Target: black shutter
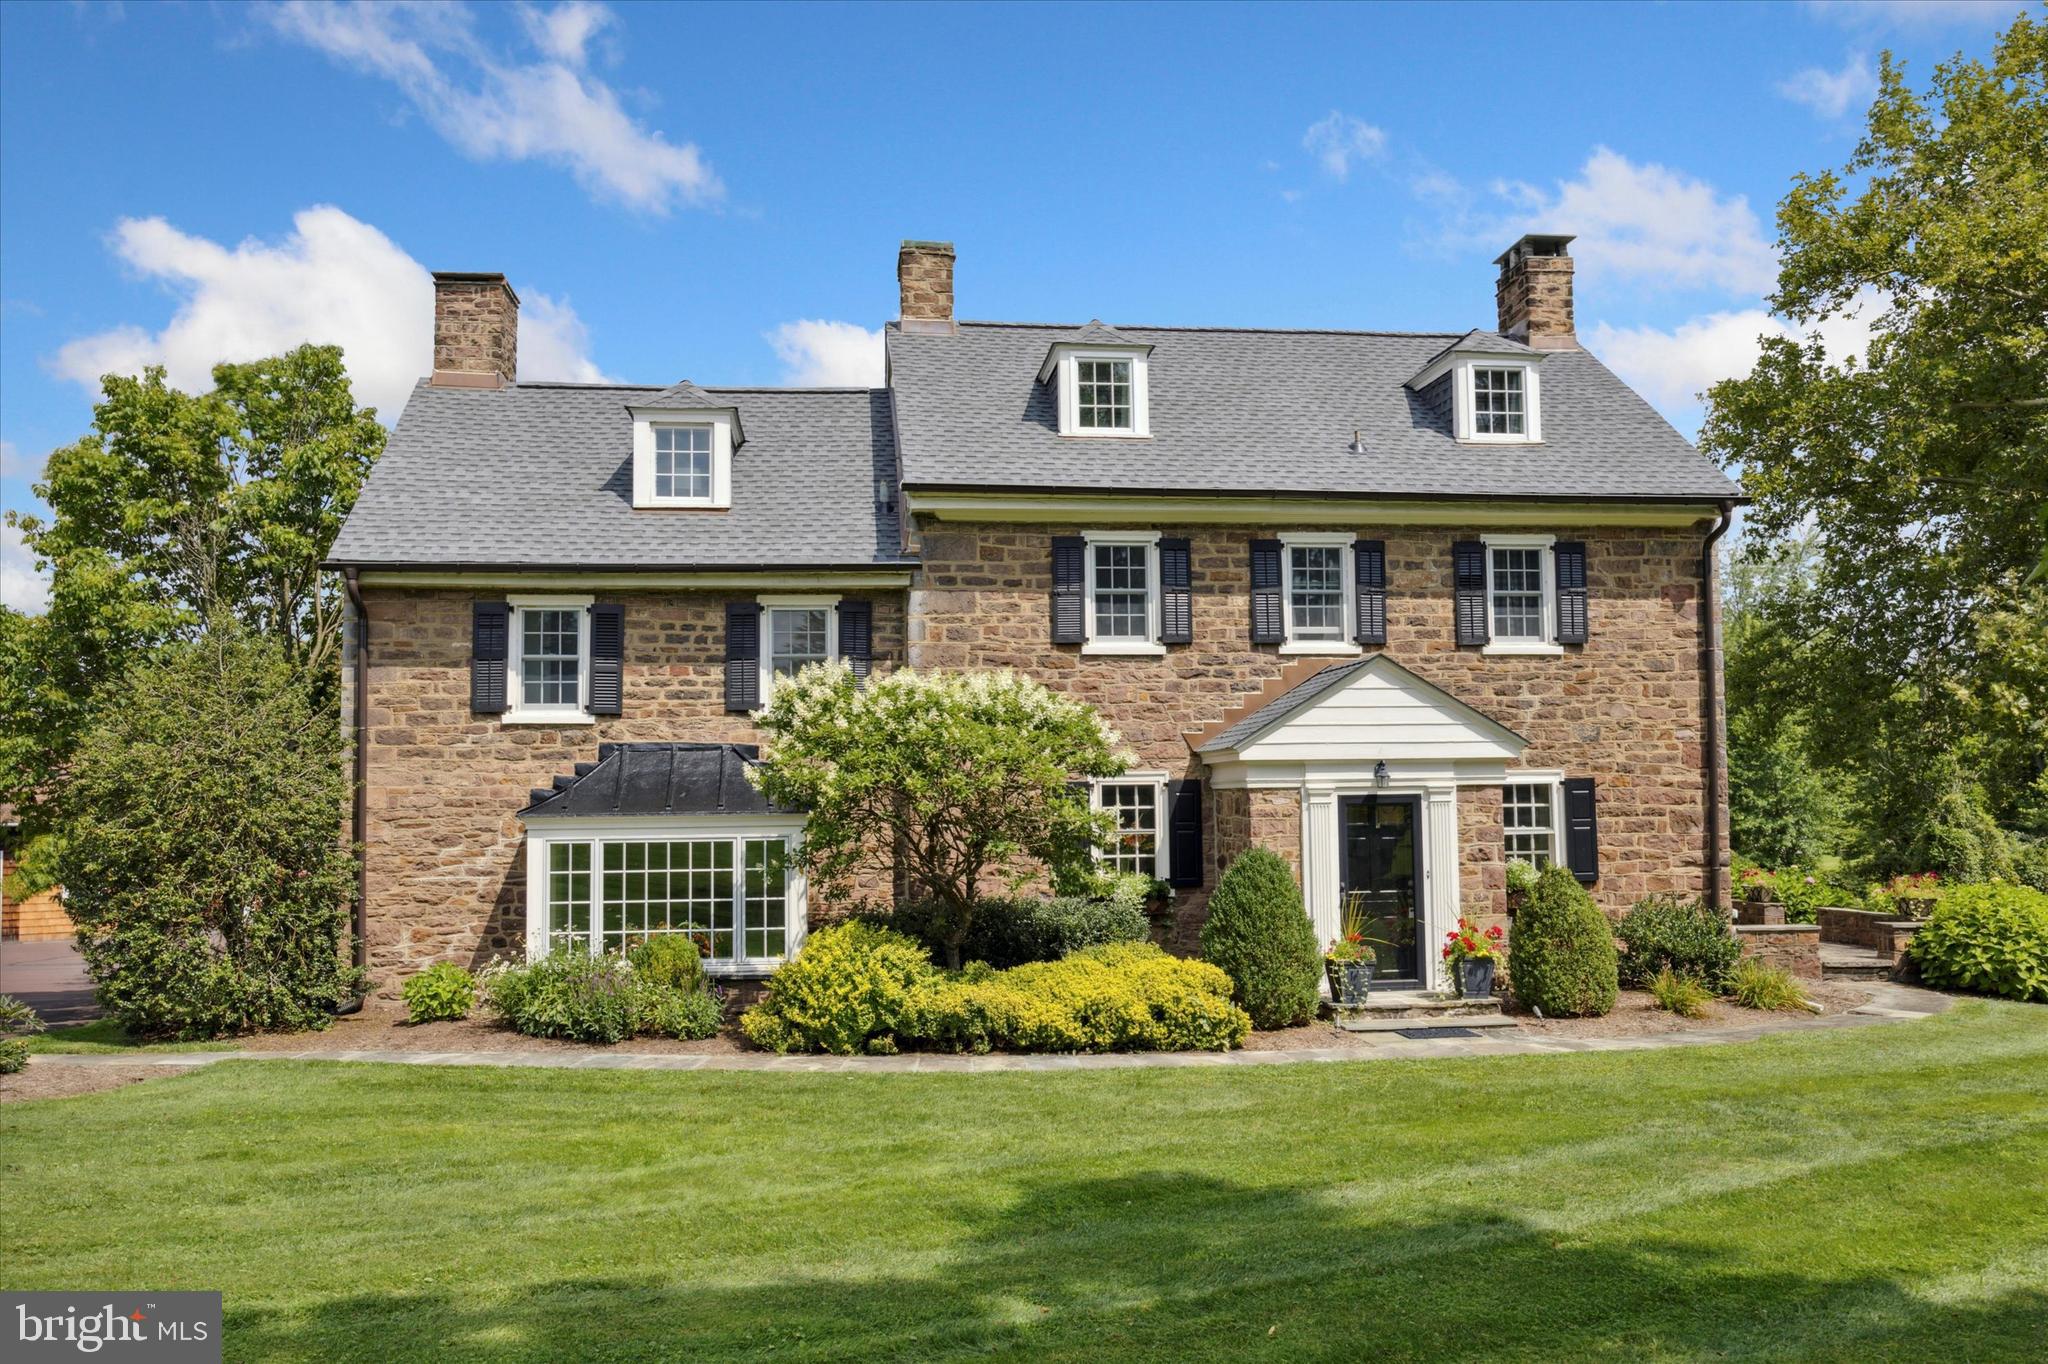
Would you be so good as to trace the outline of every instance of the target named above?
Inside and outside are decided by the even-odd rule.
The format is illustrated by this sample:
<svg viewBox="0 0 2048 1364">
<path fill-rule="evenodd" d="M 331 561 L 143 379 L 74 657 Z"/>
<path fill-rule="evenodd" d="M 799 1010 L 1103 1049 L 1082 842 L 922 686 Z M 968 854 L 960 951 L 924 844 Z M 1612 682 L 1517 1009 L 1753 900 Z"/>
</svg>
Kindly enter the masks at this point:
<svg viewBox="0 0 2048 1364">
<path fill-rule="evenodd" d="M 1252 614 L 1251 643 L 1282 643 L 1285 637 L 1282 591 L 1281 542 L 1277 540 L 1255 540 L 1250 542 L 1251 599 Z"/>
<path fill-rule="evenodd" d="M 507 695 L 510 607 L 504 601 L 475 601 L 473 606 L 471 673 L 471 710 L 479 714 L 501 714 L 507 710 Z"/>
<path fill-rule="evenodd" d="M 728 712 L 750 712 L 760 707 L 760 605 L 752 602 L 731 602 L 726 605 L 725 705 Z"/>
<path fill-rule="evenodd" d="M 1458 541 L 1452 546 L 1455 580 L 1455 617 L 1456 643 L 1461 646 L 1487 644 L 1489 637 L 1486 592 L 1486 560 L 1484 543 L 1479 541 Z"/>
<path fill-rule="evenodd" d="M 1186 888 L 1202 886 L 1204 878 L 1203 858 L 1202 783 L 1199 779 L 1169 782 L 1168 841 L 1169 883 L 1174 886 Z"/>
<path fill-rule="evenodd" d="M 622 712 L 623 605 L 598 603 L 591 606 L 589 712 L 594 715 L 617 716 Z"/>
<path fill-rule="evenodd" d="M 845 600 L 838 605 L 838 641 L 840 657 L 850 666 L 858 684 L 864 684 L 870 673 L 872 657 L 872 603 L 865 600 Z"/>
<path fill-rule="evenodd" d="M 1384 541 L 1357 541 L 1354 549 L 1356 606 L 1356 640 L 1362 645 L 1382 645 L 1386 643 L 1386 578 Z"/>
<path fill-rule="evenodd" d="M 1555 580 L 1557 595 L 1557 642 L 1561 644 L 1584 644 L 1588 637 L 1587 593 L 1585 546 L 1580 542 L 1558 542 L 1553 546 Z"/>
<path fill-rule="evenodd" d="M 1081 643 L 1084 639 L 1084 601 L 1083 580 L 1085 557 L 1085 540 L 1078 536 L 1055 536 L 1052 540 L 1052 643 Z"/>
<path fill-rule="evenodd" d="M 1187 538 L 1162 538 L 1158 545 L 1162 598 L 1162 609 L 1160 642 L 1164 644 L 1192 644 L 1191 593 L 1191 544 Z"/>
<path fill-rule="evenodd" d="M 1598 880 L 1598 847 L 1594 778 L 1565 778 L 1563 785 L 1566 864 L 1580 883 L 1592 884 Z"/>
</svg>

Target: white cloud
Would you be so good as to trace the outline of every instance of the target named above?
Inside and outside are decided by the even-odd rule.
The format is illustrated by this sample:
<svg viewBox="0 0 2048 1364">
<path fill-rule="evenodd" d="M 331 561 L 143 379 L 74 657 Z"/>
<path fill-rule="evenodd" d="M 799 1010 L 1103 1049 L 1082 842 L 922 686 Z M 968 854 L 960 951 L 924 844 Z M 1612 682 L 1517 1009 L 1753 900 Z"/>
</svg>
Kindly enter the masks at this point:
<svg viewBox="0 0 2048 1364">
<path fill-rule="evenodd" d="M 1513 205 L 1502 217 L 1460 217 L 1450 231 L 1466 245 L 1473 239 L 1498 251 L 1526 232 L 1573 233 L 1578 238 L 1571 249 L 1586 275 L 1681 287 L 1711 286 L 1744 296 L 1766 293 L 1776 280 L 1776 256 L 1745 196 L 1720 194 L 1709 183 L 1654 163 L 1639 164 L 1606 147 L 1596 147 L 1576 176 L 1547 191 L 1524 182 L 1496 182 L 1493 193 Z M 1431 183 L 1432 196 L 1443 202 L 1444 186 Z"/>
<path fill-rule="evenodd" d="M 1375 159 L 1384 153 L 1387 137 L 1383 130 L 1355 117 L 1333 109 L 1326 117 L 1311 125 L 1304 134 L 1302 146 L 1316 156 L 1326 172 L 1339 181 L 1347 180 L 1354 160 L 1363 161 Z"/>
<path fill-rule="evenodd" d="M 24 544 L 19 529 L 0 522 L 0 604 L 26 613 L 39 613 L 47 606 L 49 582 L 46 575 L 37 570 L 35 556 Z"/>
<path fill-rule="evenodd" d="M 800 320 L 780 325 L 766 336 L 784 365 L 786 383 L 802 386 L 851 387 L 880 387 L 885 369 L 883 334 L 844 321 Z"/>
<path fill-rule="evenodd" d="M 263 11 L 276 32 L 314 48 L 347 65 L 392 82 L 443 137 L 475 160 L 537 160 L 566 167 L 591 194 L 659 215 L 675 206 L 715 204 L 723 195 L 722 184 L 694 143 L 674 144 L 625 112 L 614 89 L 586 70 L 587 47 L 593 35 L 616 19 L 600 5 L 579 3 L 524 12 L 525 30 L 542 59 L 524 62 L 496 51 L 477 35 L 469 8 L 452 4 L 340 4 L 327 0 L 288 0 Z"/>
<path fill-rule="evenodd" d="M 1839 119 L 1853 106 L 1863 107 L 1874 97 L 1877 86 L 1876 78 L 1865 55 L 1858 53 L 1850 56 L 1838 72 L 1815 66 L 1803 69 L 1777 84 L 1778 92 L 1786 98 L 1807 106 L 1826 119 Z"/>
<path fill-rule="evenodd" d="M 70 341 L 45 362 L 53 372 L 96 392 L 103 373 L 139 374 L 145 364 L 163 364 L 173 385 L 193 392 L 208 389 L 213 365 L 270 356 L 309 341 L 342 346 L 356 399 L 377 408 L 384 422 L 394 422 L 415 382 L 430 371 L 432 360 L 432 286 L 429 272 L 381 232 L 334 206 L 316 206 L 297 213 L 291 234 L 275 244 L 248 239 L 231 248 L 181 231 L 161 218 L 122 220 L 110 237 L 110 247 L 128 268 L 179 295 L 177 311 L 159 333 L 129 324 Z M 531 290 L 523 292 L 519 339 L 522 379 L 599 380 L 603 377 L 588 356 L 587 330 L 568 304 Z"/>
<path fill-rule="evenodd" d="M 12 440 L 0 439 L 0 478 L 30 481 L 40 477 L 46 460 L 44 455 L 26 456 Z"/>
</svg>

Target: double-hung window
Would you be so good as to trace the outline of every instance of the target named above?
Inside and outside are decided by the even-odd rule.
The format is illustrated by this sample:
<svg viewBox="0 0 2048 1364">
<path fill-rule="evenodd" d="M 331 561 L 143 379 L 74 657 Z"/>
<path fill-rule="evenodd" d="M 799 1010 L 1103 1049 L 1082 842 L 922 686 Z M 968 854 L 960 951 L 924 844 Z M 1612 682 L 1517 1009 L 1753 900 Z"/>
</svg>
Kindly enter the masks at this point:
<svg viewBox="0 0 2048 1364">
<path fill-rule="evenodd" d="M 1108 843 L 1096 850 L 1101 866 L 1118 873 L 1133 873 L 1162 879 L 1167 876 L 1163 822 L 1165 786 L 1160 778 L 1103 780 L 1092 784 L 1093 808 L 1112 814 L 1116 828 Z"/>
<path fill-rule="evenodd" d="M 1282 653 L 1348 654 L 1356 651 L 1352 628 L 1354 583 L 1351 558 L 1354 538 L 1351 534 L 1302 533 L 1281 535 L 1286 634 Z"/>
<path fill-rule="evenodd" d="M 1553 554 L 1554 537 L 1547 535 L 1494 536 L 1485 536 L 1486 604 L 1489 632 L 1488 653 L 1562 654 L 1562 647 L 1555 642 L 1556 611 Z"/>
<path fill-rule="evenodd" d="M 713 491 L 713 428 L 709 425 L 657 425 L 653 427 L 654 449 L 654 494 L 656 498 L 710 502 Z"/>
<path fill-rule="evenodd" d="M 1472 372 L 1473 414 L 1473 431 L 1479 436 L 1520 436 L 1525 433 L 1524 370 L 1520 368 L 1495 368 L 1475 367 Z"/>
<path fill-rule="evenodd" d="M 1080 429 L 1099 432 L 1129 432 L 1133 430 L 1132 362 L 1121 358 L 1077 358 L 1076 362 L 1076 417 Z"/>
<path fill-rule="evenodd" d="M 512 600 L 511 649 L 513 669 L 505 718 L 509 722 L 587 722 L 591 718 L 586 710 L 589 645 L 589 598 L 530 598 Z"/>
<path fill-rule="evenodd" d="M 777 676 L 793 676 L 807 665 L 828 662 L 837 656 L 837 598 L 764 597 L 759 600 L 762 607 L 761 694 L 765 700 Z"/>
<path fill-rule="evenodd" d="M 1086 538 L 1085 583 L 1086 652 L 1155 654 L 1165 652 L 1159 641 L 1159 590 L 1158 535 L 1150 533 L 1131 534 L 1089 534 Z"/>
<path fill-rule="evenodd" d="M 1506 856 L 1511 860 L 1523 862 L 1539 868 L 1547 867 L 1556 860 L 1556 788 L 1552 782 L 1510 785 L 1503 787 L 1503 820 Z"/>
</svg>

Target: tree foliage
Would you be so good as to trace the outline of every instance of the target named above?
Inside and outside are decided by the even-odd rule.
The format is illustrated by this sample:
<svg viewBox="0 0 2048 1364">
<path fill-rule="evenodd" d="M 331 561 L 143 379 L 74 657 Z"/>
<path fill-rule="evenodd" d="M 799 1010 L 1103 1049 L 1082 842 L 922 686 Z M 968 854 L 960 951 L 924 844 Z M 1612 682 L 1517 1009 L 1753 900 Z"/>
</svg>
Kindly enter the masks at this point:
<svg viewBox="0 0 2048 1364">
<path fill-rule="evenodd" d="M 1087 705 L 1057 696 L 1032 679 L 1012 672 L 936 673 L 897 671 L 860 685 L 845 665 L 827 665 L 778 680 L 758 721 L 771 743 L 757 776 L 762 793 L 773 802 L 809 811 L 800 861 L 816 883 L 830 886 L 863 873 L 906 875 L 914 895 L 942 905 L 949 916 L 939 936 L 955 969 L 977 905 L 998 881 L 1020 884 L 1104 832 L 1101 820 L 1070 794 L 1071 778 L 1118 776 L 1126 767 L 1117 736 Z"/>
<path fill-rule="evenodd" d="M 355 406 L 338 347 L 307 345 L 275 358 L 215 366 L 213 391 L 193 396 L 171 387 L 158 366 L 137 377 L 106 375 L 91 433 L 50 455 L 36 492 L 51 508 L 49 517 L 9 512 L 30 550 L 51 569 L 51 605 L 41 618 L 9 613 L 0 624 L 0 668 L 8 692 L 0 702 L 0 797 L 23 803 L 47 787 L 93 710 L 93 696 L 157 644 L 195 637 L 210 622 L 229 621 L 279 642 L 288 661 L 330 698 L 336 677 L 342 615 L 339 586 L 317 569 L 386 440 L 373 410 Z"/>
<path fill-rule="evenodd" d="M 1936 68 L 1929 91 L 1916 94 L 1887 55 L 1866 133 L 1842 170 L 1798 177 L 1779 209 L 1781 270 L 1772 308 L 1808 335 L 1766 339 L 1753 372 L 1713 387 L 1701 446 L 1737 470 L 1754 499 L 1745 530 L 1753 562 L 1795 566 L 1764 580 L 1729 643 L 1730 758 L 1736 835 L 1809 851 L 1831 816 L 1805 779 L 1815 764 L 1840 775 L 1867 870 L 1883 876 L 1972 840 L 1923 837 L 1937 820 L 2022 841 L 2048 834 L 2040 792 L 2048 763 L 2048 585 L 2037 572 L 2048 535 L 2048 156 L 2048 30 L 2023 14 L 2000 39 L 1989 62 L 1957 59 Z M 1871 326 L 1862 356 L 1830 353 L 1820 328 L 1853 315 Z"/>
</svg>

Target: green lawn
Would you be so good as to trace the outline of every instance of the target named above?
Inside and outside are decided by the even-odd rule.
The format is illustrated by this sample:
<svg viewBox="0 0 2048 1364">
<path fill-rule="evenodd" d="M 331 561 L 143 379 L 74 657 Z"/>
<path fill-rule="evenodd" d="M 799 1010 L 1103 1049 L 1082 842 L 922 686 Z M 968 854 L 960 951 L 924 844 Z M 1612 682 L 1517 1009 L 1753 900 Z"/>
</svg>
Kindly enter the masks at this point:
<svg viewBox="0 0 2048 1364">
<path fill-rule="evenodd" d="M 32 1053 L 65 1054 L 100 1054 L 166 1051 L 210 1051 L 233 1050 L 237 1045 L 235 1041 L 145 1042 L 132 1038 L 120 1024 L 110 1019 L 101 1019 L 88 1023 L 50 1028 L 46 1033 L 29 1035 L 25 1039 Z"/>
<path fill-rule="evenodd" d="M 218 1288 L 226 1291 L 228 1358 L 324 1361 L 966 1357 L 991 1353 L 1057 1359 L 1993 1360 L 2034 1355 L 2048 1339 L 2048 1008 L 1968 1002 L 1940 1019 L 1688 1050 L 1481 1060 L 984 1076 L 596 1073 L 239 1061 L 99 1096 L 0 1108 L 10 1288 Z"/>
</svg>

